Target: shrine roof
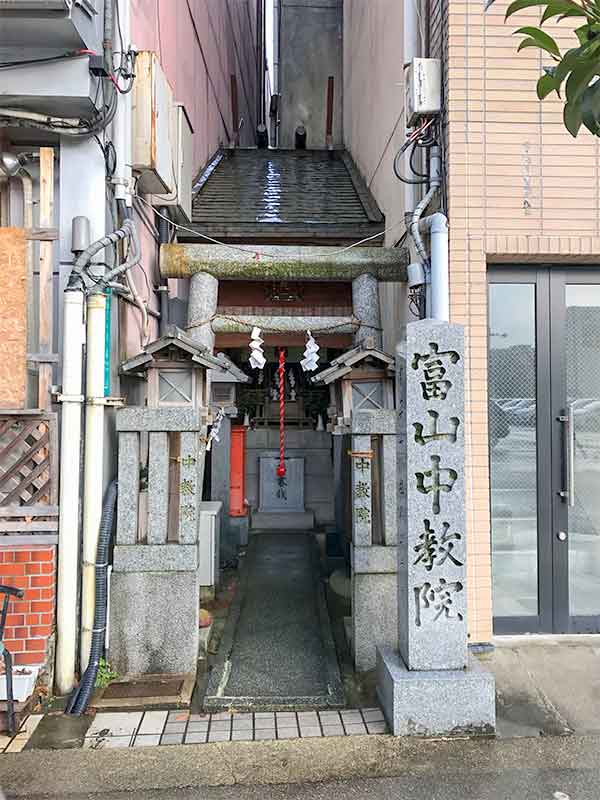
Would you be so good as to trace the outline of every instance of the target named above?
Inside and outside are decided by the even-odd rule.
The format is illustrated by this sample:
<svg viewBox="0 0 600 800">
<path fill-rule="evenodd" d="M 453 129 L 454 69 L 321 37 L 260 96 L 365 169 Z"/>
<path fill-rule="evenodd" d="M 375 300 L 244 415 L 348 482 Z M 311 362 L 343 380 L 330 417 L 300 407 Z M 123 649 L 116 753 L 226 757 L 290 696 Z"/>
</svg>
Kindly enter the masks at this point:
<svg viewBox="0 0 600 800">
<path fill-rule="evenodd" d="M 120 367 L 120 374 L 135 374 L 143 373 L 154 364 L 156 357 L 175 348 L 188 357 L 193 366 L 197 366 L 212 370 L 214 374 L 229 375 L 229 380 L 237 382 L 245 382 L 243 378 L 249 379 L 224 353 L 212 354 L 203 346 L 196 342 L 177 326 L 173 325 L 168 327 L 164 335 L 148 344 L 135 356 L 123 362 Z"/>
<path fill-rule="evenodd" d="M 237 149 L 219 154 L 202 174 L 194 187 L 191 229 L 220 240 L 304 243 L 318 242 L 332 244 L 345 243 L 376 234 L 384 229 L 384 217 L 347 151 Z M 193 234 L 180 231 L 178 241 L 197 241 Z M 383 244 L 382 238 L 368 242 L 372 245 Z"/>
<path fill-rule="evenodd" d="M 311 382 L 329 384 L 347 375 L 362 363 L 366 362 L 371 365 L 376 364 L 390 374 L 395 371 L 395 361 L 394 357 L 374 347 L 356 346 L 333 359 L 329 367 L 310 378 Z"/>
</svg>

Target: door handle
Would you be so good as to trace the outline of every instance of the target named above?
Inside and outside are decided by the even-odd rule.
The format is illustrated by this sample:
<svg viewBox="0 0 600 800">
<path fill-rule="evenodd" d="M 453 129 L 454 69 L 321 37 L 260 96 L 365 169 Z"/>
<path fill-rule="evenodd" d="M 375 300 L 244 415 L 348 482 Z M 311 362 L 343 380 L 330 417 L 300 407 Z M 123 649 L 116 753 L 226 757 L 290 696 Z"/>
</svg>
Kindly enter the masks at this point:
<svg viewBox="0 0 600 800">
<path fill-rule="evenodd" d="M 570 403 L 567 408 L 567 414 L 560 416 L 556 419 L 563 424 L 564 468 L 564 480 L 565 486 L 559 493 L 560 497 L 568 503 L 569 507 L 574 507 L 575 503 L 575 437 L 574 414 L 574 403 Z"/>
<path fill-rule="evenodd" d="M 574 402 L 568 405 L 568 420 L 567 424 L 568 432 L 568 501 L 569 507 L 575 507 L 575 433 Z"/>
</svg>

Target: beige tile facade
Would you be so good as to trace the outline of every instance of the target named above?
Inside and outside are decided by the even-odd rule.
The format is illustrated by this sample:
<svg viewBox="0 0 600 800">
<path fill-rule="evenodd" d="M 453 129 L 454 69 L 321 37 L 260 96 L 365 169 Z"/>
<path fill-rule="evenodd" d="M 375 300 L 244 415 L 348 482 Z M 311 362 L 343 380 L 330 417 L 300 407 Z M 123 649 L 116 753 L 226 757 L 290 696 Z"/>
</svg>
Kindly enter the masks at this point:
<svg viewBox="0 0 600 800">
<path fill-rule="evenodd" d="M 508 0 L 496 0 L 486 13 L 483 0 L 433 0 L 433 19 L 445 18 L 433 45 L 444 58 L 446 71 L 447 184 L 450 228 L 451 320 L 465 325 L 468 355 L 467 372 L 467 484 L 468 488 L 467 521 L 470 550 L 468 582 L 471 642 L 489 641 L 492 631 L 489 475 L 487 431 L 487 263 L 496 262 L 594 263 L 600 261 L 600 156 L 598 140 L 583 132 L 575 142 L 562 126 L 562 106 L 559 100 L 537 101 L 535 83 L 548 61 L 532 48 L 516 55 L 517 38 L 512 35 L 513 29 L 539 20 L 539 11 L 527 11 L 515 22 L 503 23 Z M 566 22 L 546 28 L 564 45 L 572 41 Z"/>
</svg>

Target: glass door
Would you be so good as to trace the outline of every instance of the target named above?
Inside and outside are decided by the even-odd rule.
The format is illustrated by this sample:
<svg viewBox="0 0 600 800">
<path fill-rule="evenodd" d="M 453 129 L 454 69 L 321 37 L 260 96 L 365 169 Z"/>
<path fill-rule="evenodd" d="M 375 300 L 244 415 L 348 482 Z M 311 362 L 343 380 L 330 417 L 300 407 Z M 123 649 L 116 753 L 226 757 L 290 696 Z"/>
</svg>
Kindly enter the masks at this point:
<svg viewBox="0 0 600 800">
<path fill-rule="evenodd" d="M 600 274 L 595 270 L 539 268 L 499 269 L 490 272 L 489 301 L 489 430 L 494 624 L 497 633 L 600 631 L 600 369 L 595 368 L 600 359 Z"/>
<path fill-rule="evenodd" d="M 555 436 L 555 448 L 562 454 L 555 467 L 555 480 L 560 486 L 554 497 L 555 543 L 555 631 L 600 632 L 600 280 L 596 270 L 552 270 L 550 282 L 551 292 L 552 401 L 553 413 L 560 430 Z"/>
</svg>

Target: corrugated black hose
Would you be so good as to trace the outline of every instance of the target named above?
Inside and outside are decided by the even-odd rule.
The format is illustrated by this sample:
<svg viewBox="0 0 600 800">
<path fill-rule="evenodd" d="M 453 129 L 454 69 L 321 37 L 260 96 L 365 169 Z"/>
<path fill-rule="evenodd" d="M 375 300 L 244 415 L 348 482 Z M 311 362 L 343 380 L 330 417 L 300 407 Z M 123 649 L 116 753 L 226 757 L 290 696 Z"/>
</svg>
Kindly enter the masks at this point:
<svg viewBox="0 0 600 800">
<path fill-rule="evenodd" d="M 100 660 L 104 649 L 107 615 L 107 577 L 109 548 L 114 525 L 118 485 L 117 480 L 113 479 L 106 492 L 103 504 L 99 533 L 95 570 L 95 611 L 88 666 L 78 686 L 71 695 L 65 713 L 80 715 L 86 710 L 95 686 Z"/>
</svg>

